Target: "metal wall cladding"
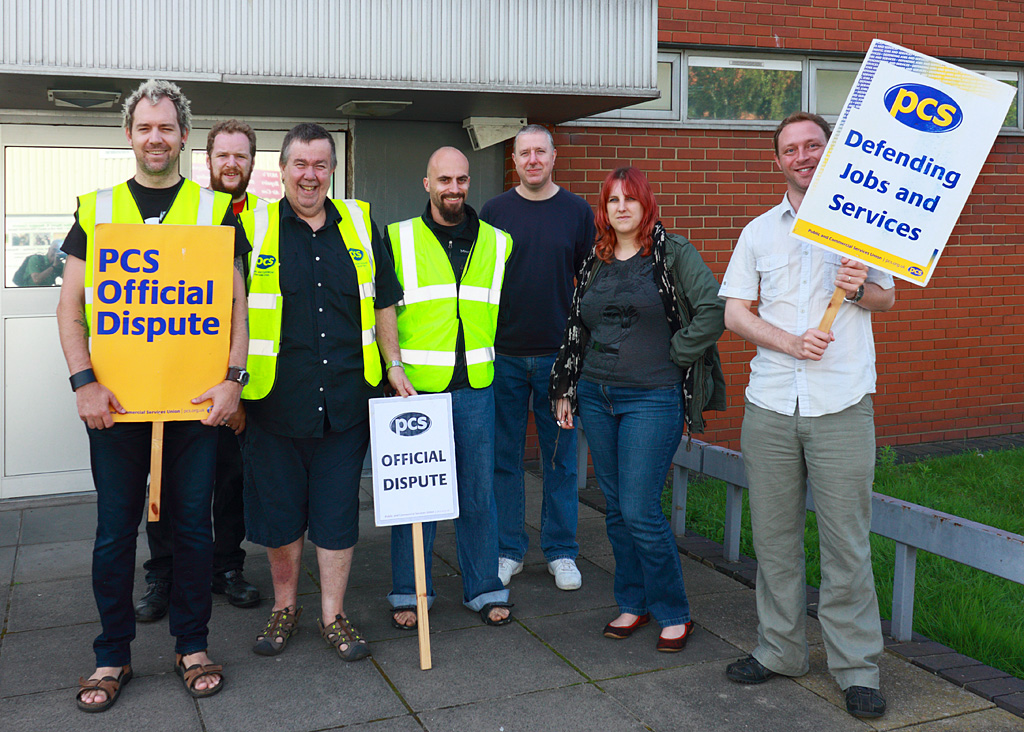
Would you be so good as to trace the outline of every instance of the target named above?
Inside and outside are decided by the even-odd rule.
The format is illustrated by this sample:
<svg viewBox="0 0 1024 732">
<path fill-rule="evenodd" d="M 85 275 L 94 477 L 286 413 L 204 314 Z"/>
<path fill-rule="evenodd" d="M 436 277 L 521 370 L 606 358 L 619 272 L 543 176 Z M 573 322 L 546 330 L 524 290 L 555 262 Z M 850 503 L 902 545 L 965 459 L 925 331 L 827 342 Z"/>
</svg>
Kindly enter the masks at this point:
<svg viewBox="0 0 1024 732">
<path fill-rule="evenodd" d="M 108 76 L 167 76 L 175 79 L 402 88 L 600 92 L 650 91 L 656 87 L 657 0 L 170 0 L 4 0 L 0 5 L 0 71 Z"/>
</svg>

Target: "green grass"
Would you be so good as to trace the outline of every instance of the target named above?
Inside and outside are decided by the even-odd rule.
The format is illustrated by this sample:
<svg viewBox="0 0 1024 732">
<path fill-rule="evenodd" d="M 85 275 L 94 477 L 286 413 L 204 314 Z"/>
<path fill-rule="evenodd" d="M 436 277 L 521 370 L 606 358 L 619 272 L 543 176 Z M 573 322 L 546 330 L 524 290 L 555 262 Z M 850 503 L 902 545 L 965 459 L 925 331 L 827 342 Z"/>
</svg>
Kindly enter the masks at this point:
<svg viewBox="0 0 1024 732">
<path fill-rule="evenodd" d="M 985 663 L 1024 679 L 1024 586 L 919 550 L 917 560 L 914 618 L 914 630 Z M 876 468 L 875 488 L 877 492 L 1019 534 L 1024 534 L 1024 449 L 987 453 L 969 452 L 954 456 L 896 465 L 894 451 L 883 449 Z M 724 482 L 712 480 L 690 481 L 687 505 L 687 528 L 718 542 L 723 541 L 725 505 Z M 881 615 L 890 618 L 895 542 L 872 534 L 873 565 Z M 814 515 L 809 513 L 805 531 L 807 582 L 818 587 L 820 583 L 817 525 Z M 744 494 L 743 526 L 740 551 L 753 558 L 748 500 Z M 667 515 L 671 504 L 671 487 L 669 483 L 661 501 Z"/>
</svg>

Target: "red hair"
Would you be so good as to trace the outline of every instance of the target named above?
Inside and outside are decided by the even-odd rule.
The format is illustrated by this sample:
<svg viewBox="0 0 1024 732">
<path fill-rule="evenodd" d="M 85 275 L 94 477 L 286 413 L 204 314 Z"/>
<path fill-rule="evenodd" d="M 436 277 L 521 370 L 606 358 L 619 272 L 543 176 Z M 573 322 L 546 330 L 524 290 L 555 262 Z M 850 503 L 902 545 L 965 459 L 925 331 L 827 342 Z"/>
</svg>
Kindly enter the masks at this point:
<svg viewBox="0 0 1024 732">
<path fill-rule="evenodd" d="M 623 195 L 633 198 L 642 205 L 643 212 L 637 236 L 643 256 L 650 254 L 654 224 L 659 218 L 658 206 L 655 200 L 651 186 L 645 175 L 635 167 L 630 166 L 619 168 L 611 172 L 603 182 L 595 217 L 595 224 L 597 231 L 595 246 L 596 256 L 606 263 L 613 259 L 617 233 L 611 227 L 607 212 L 607 204 L 614 184 L 620 181 Z"/>
</svg>

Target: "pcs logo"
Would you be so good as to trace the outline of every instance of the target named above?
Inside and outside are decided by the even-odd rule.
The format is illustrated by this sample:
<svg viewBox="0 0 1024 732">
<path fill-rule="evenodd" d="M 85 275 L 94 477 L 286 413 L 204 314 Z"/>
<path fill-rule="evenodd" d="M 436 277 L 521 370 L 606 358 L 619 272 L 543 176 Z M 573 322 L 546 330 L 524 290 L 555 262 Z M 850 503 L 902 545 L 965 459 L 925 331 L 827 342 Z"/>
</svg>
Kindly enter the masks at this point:
<svg viewBox="0 0 1024 732">
<path fill-rule="evenodd" d="M 363 251 L 357 248 L 349 248 L 348 251 L 353 261 L 359 261 L 363 259 L 364 255 Z"/>
<path fill-rule="evenodd" d="M 920 277 L 924 274 L 923 270 L 916 266 L 912 266 L 908 268 L 908 273 L 912 275 Z"/>
<path fill-rule="evenodd" d="M 957 128 L 963 120 L 963 112 L 952 98 L 940 90 L 921 84 L 899 84 L 888 89 L 885 93 L 883 99 L 885 107 L 891 116 L 903 124 L 921 132 L 936 133 L 947 132 Z"/>
<path fill-rule="evenodd" d="M 428 430 L 432 424 L 429 417 L 421 413 L 411 412 L 398 415 L 391 421 L 389 427 L 391 431 L 400 436 L 416 436 Z"/>
<path fill-rule="evenodd" d="M 265 270 L 273 267 L 277 260 L 274 256 L 266 254 L 262 254 L 258 256 L 257 265 L 257 269 Z"/>
</svg>

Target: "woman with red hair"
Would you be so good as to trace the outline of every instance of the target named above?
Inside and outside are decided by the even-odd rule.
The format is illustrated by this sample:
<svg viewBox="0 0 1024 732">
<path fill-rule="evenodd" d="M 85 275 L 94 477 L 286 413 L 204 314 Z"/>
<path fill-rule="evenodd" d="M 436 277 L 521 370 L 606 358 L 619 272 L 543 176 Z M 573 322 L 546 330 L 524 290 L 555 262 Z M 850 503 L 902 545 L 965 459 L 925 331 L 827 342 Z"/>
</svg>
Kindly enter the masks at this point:
<svg viewBox="0 0 1024 732">
<path fill-rule="evenodd" d="M 603 183 L 595 219 L 598 232 L 594 250 L 581 269 L 562 346 L 551 373 L 550 400 L 561 428 L 572 429 L 574 411 L 582 417 L 598 483 L 606 499 L 606 526 L 616 561 L 614 591 L 620 614 L 603 629 L 606 637 L 624 640 L 653 618 L 662 628 L 656 647 L 660 652 L 682 651 L 693 629 L 677 548 L 660 502 L 670 462 L 686 426 L 690 432 L 703 432 L 703 409 L 725 409 L 724 380 L 715 343 L 724 330 L 724 303 L 717 296 L 719 284 L 694 247 L 683 236 L 668 234 L 658 219 L 658 207 L 648 180 L 637 168 L 625 167 L 610 173 Z"/>
</svg>

